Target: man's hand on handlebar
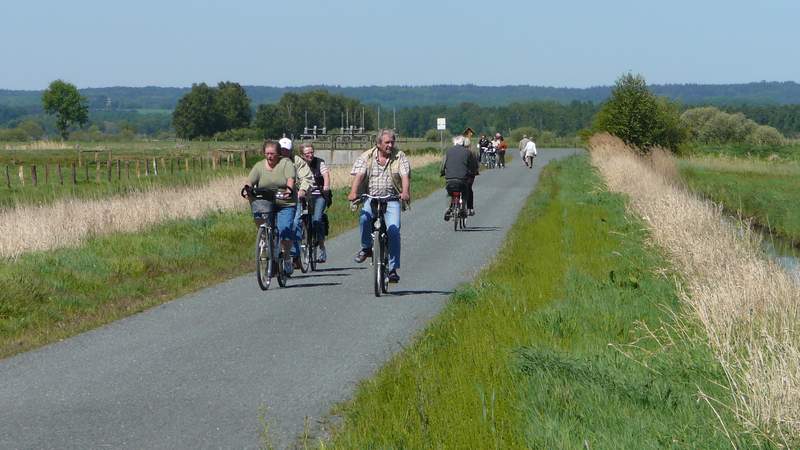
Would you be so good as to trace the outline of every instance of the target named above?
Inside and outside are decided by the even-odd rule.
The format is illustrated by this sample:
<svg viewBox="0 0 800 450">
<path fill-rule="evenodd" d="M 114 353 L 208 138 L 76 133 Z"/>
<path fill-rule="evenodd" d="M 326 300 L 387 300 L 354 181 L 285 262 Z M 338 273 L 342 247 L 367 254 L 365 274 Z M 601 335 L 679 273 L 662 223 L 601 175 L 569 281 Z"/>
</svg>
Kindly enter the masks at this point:
<svg viewBox="0 0 800 450">
<path fill-rule="evenodd" d="M 347 197 L 348 201 L 353 202 L 357 200 L 358 198 L 358 196 L 356 192 L 355 191 L 351 191 L 348 195 Z"/>
</svg>

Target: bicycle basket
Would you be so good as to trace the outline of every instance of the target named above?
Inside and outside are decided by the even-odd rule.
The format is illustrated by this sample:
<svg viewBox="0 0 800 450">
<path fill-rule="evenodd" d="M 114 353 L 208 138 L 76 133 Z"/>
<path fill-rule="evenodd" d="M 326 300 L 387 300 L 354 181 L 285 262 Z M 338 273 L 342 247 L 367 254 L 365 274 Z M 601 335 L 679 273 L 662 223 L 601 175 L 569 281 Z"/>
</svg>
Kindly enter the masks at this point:
<svg viewBox="0 0 800 450">
<path fill-rule="evenodd" d="M 251 208 L 253 213 L 254 219 L 259 220 L 267 220 L 269 216 L 272 212 L 274 207 L 274 203 L 270 201 L 261 199 L 256 199 L 251 202 Z"/>
</svg>

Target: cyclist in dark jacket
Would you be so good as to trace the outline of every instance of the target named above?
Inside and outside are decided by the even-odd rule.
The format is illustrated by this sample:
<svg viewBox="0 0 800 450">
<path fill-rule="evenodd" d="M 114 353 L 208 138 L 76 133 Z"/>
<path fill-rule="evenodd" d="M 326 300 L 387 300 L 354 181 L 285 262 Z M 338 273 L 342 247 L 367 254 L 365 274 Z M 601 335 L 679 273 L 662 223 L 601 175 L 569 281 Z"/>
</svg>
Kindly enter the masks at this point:
<svg viewBox="0 0 800 450">
<path fill-rule="evenodd" d="M 479 175 L 479 164 L 475 156 L 469 149 L 469 139 L 460 135 L 453 138 L 453 147 L 447 150 L 440 171 L 440 175 L 445 177 L 448 187 L 448 192 L 452 190 L 463 192 L 466 200 L 469 216 L 474 215 L 473 193 L 472 184 L 473 186 L 475 176 Z M 444 220 L 450 220 L 450 209 L 448 208 L 445 213 Z"/>
</svg>

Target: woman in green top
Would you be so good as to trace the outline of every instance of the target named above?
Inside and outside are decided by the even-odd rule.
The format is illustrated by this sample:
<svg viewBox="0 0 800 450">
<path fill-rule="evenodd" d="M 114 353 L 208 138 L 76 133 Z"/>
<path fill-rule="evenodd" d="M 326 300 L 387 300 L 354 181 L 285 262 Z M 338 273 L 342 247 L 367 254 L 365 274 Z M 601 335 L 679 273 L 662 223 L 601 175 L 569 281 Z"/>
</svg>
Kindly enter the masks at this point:
<svg viewBox="0 0 800 450">
<path fill-rule="evenodd" d="M 284 263 L 287 275 L 292 273 L 292 263 L 289 255 L 293 237 L 292 232 L 292 223 L 295 213 L 295 199 L 293 193 L 296 176 L 296 169 L 290 160 L 281 157 L 277 143 L 272 141 L 266 141 L 263 146 L 264 155 L 266 159 L 255 164 L 250 173 L 248 179 L 249 186 L 253 188 L 267 188 L 276 190 L 275 202 L 272 206 L 276 211 L 276 226 L 281 242 L 283 253 L 286 257 Z M 252 202 L 252 206 L 254 215 L 259 214 L 257 202 Z M 260 226 L 263 220 L 256 218 L 256 224 Z"/>
</svg>

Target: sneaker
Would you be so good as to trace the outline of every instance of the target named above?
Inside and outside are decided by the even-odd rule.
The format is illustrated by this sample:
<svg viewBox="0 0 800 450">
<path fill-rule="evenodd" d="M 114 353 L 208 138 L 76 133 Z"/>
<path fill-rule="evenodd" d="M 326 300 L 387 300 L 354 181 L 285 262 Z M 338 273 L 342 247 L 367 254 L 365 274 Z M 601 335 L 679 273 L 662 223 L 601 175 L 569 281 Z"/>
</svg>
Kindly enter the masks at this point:
<svg viewBox="0 0 800 450">
<path fill-rule="evenodd" d="M 324 263 L 326 262 L 327 256 L 325 248 L 320 248 L 318 251 L 317 258 L 317 262 L 320 263 Z"/>
<path fill-rule="evenodd" d="M 390 283 L 398 283 L 400 279 L 400 278 L 396 270 L 391 270 L 388 274 L 387 278 Z"/>
<path fill-rule="evenodd" d="M 468 216 L 474 216 L 475 214 L 475 210 L 473 209 L 469 209 L 468 212 Z"/>
<path fill-rule="evenodd" d="M 446 210 L 446 211 L 444 215 L 444 219 L 445 221 L 449 221 L 451 217 L 451 213 L 450 209 Z"/>
<path fill-rule="evenodd" d="M 372 256 L 372 250 L 370 249 L 361 249 L 358 254 L 354 257 L 354 261 L 357 263 L 363 263 L 367 258 Z"/>
</svg>

